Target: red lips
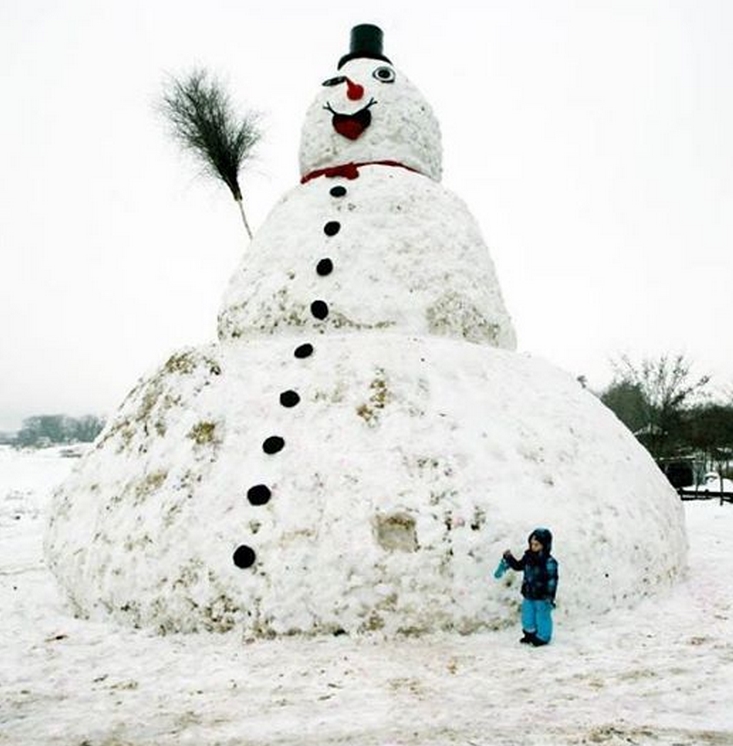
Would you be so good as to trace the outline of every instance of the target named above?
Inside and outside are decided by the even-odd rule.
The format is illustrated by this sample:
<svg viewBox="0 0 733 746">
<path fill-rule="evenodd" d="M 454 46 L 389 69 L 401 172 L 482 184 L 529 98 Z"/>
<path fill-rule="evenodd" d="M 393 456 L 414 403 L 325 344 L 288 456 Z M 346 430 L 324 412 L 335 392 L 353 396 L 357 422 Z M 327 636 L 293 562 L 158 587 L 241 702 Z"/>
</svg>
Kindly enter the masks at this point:
<svg viewBox="0 0 733 746">
<path fill-rule="evenodd" d="M 372 101 L 368 106 L 350 115 L 337 113 L 332 110 L 332 125 L 336 132 L 350 140 L 357 140 L 369 126 L 372 118 L 369 107 L 377 102 Z"/>
</svg>

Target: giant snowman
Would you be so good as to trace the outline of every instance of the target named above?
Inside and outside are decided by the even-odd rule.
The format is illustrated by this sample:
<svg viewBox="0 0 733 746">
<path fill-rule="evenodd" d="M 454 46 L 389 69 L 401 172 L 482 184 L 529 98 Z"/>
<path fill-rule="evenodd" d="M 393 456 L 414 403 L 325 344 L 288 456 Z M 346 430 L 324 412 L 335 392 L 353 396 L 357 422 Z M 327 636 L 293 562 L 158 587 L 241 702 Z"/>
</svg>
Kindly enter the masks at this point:
<svg viewBox="0 0 733 746">
<path fill-rule="evenodd" d="M 680 501 L 646 452 L 608 410 L 568 374 L 514 351 L 514 334 L 485 243 L 464 203 L 442 187 L 439 125 L 423 96 L 382 53 L 382 31 L 368 24 L 352 30 L 350 53 L 341 59 L 305 116 L 300 154 L 302 182 L 281 199 L 260 229 L 231 279 L 219 317 L 219 343 L 178 352 L 129 394 L 92 449 L 54 496 L 46 542 L 47 558 L 79 616 L 106 617 L 162 632 L 239 629 L 248 637 L 376 631 L 387 635 L 449 630 L 465 633 L 517 623 L 518 577 L 494 581 L 491 572 L 505 547 L 519 549 L 537 524 L 552 528 L 561 571 L 557 612 L 572 618 L 597 614 L 664 590 L 685 568 L 686 542 Z"/>
</svg>

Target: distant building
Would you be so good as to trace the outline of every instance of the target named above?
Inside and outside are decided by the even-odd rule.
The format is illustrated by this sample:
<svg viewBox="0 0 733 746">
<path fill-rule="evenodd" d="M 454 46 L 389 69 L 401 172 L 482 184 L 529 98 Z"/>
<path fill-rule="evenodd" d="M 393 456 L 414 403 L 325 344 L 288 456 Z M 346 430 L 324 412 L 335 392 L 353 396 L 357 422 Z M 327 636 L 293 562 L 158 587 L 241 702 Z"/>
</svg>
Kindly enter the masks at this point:
<svg viewBox="0 0 733 746">
<path fill-rule="evenodd" d="M 678 489 L 692 486 L 701 482 L 707 467 L 707 463 L 703 458 L 693 457 L 675 457 L 658 459 L 657 462 L 660 468 L 667 477 L 672 486 Z"/>
</svg>

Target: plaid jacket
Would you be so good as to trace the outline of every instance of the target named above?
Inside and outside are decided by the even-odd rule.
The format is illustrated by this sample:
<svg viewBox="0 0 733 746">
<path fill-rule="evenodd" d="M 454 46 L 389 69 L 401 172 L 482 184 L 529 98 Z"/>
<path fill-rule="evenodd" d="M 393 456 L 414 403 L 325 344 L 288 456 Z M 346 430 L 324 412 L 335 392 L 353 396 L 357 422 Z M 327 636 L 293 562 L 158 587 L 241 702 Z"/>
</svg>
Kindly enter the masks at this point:
<svg viewBox="0 0 733 746">
<path fill-rule="evenodd" d="M 511 568 L 517 571 L 521 570 L 524 574 L 521 590 L 522 596 L 531 600 L 548 600 L 554 603 L 558 581 L 558 563 L 552 556 L 544 552 L 536 553 L 527 550 L 519 561 L 512 556 L 506 558 L 507 562 Z"/>
</svg>

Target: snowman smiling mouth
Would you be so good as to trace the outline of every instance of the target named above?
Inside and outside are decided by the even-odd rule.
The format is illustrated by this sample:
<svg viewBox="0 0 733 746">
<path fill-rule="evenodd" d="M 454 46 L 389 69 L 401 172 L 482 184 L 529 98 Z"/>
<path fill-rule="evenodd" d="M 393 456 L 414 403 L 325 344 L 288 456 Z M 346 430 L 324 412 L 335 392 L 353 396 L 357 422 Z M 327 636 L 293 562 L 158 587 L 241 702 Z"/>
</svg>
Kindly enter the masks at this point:
<svg viewBox="0 0 733 746">
<path fill-rule="evenodd" d="M 332 126 L 339 134 L 351 140 L 356 140 L 369 126 L 372 118 L 370 108 L 378 102 L 372 98 L 367 105 L 358 111 L 352 114 L 345 114 L 336 112 L 328 102 L 323 108 L 332 113 Z"/>
</svg>

